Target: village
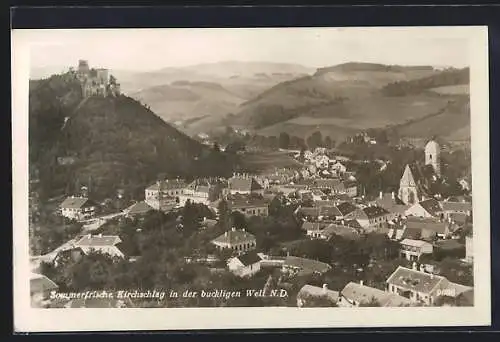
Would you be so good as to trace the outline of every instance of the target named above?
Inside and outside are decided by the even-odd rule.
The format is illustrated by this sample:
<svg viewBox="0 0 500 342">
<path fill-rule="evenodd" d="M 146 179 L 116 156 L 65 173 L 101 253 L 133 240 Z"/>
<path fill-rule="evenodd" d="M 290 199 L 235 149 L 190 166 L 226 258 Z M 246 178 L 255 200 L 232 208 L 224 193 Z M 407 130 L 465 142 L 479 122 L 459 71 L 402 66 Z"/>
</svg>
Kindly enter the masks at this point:
<svg viewBox="0 0 500 342">
<path fill-rule="evenodd" d="M 182 230 L 185 219 L 182 215 L 188 207 L 199 206 L 207 213 L 194 225 L 210 237 L 209 246 L 196 246 L 178 262 L 186 264 L 198 264 L 211 270 L 229 273 L 240 279 L 251 279 L 265 272 L 268 281 L 260 287 L 268 292 L 273 273 L 278 275 L 273 288 L 286 289 L 292 287 L 296 278 L 303 282 L 291 301 L 298 307 L 319 306 L 355 307 L 362 306 L 398 306 L 473 305 L 473 283 L 462 284 L 444 276 L 435 262 L 445 258 L 465 267 L 473 264 L 472 221 L 472 204 L 468 196 L 443 198 L 440 194 L 431 197 L 427 183 L 441 177 L 441 146 L 431 139 L 425 146 L 424 164 L 408 164 L 401 172 L 399 189 L 370 198 L 361 193 L 355 173 L 349 167 L 349 157 L 333 155 L 323 147 L 296 153 L 294 157 L 301 160 L 302 169 L 279 168 L 265 174 L 234 173 L 229 179 L 219 178 L 196 179 L 190 182 L 180 179 L 159 179 L 144 190 L 144 198 L 117 212 L 100 214 L 100 204 L 88 197 L 87 188 L 64 199 L 54 214 L 72 222 L 80 222 L 83 228 L 70 239 L 54 250 L 39 256 L 32 256 L 32 301 L 46 307 L 51 305 L 50 292 L 60 287 L 40 270 L 42 263 L 56 265 L 65 258 L 80 258 L 96 253 L 133 263 L 142 258 L 134 252 L 129 252 L 121 234 L 106 234 L 106 227 L 122 220 L 140 222 L 156 211 L 175 218 L 175 228 Z M 301 252 L 300 245 L 310 243 L 310 249 L 323 248 L 323 243 L 328 243 L 327 251 L 368 238 L 382 239 L 396 248 L 394 256 L 387 257 L 389 247 L 384 247 L 382 262 L 391 264 L 392 270 L 383 280 L 363 279 L 367 268 L 376 268 L 378 260 L 370 254 L 370 260 L 365 264 L 335 262 L 307 256 L 315 253 Z M 264 238 L 254 235 L 255 226 L 262 228 L 264 220 L 280 210 L 289 210 L 301 232 L 293 241 L 276 241 L 272 248 L 261 245 L 270 232 L 262 232 Z M 325 280 L 324 274 L 334 278 L 341 272 L 347 284 L 340 288 L 332 288 Z M 470 185 L 463 182 L 464 191 L 470 193 Z M 349 273 L 346 267 L 352 268 L 353 276 L 349 279 Z M 195 250 L 209 251 L 204 254 Z"/>
</svg>

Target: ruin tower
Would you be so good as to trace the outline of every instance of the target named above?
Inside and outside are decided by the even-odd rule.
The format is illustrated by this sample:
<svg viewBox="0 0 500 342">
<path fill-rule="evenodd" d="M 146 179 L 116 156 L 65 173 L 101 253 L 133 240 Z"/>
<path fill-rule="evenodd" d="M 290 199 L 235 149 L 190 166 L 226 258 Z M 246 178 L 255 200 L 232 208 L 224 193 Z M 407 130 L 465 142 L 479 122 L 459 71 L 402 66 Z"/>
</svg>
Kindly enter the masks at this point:
<svg viewBox="0 0 500 342">
<path fill-rule="evenodd" d="M 88 74 L 90 70 L 89 65 L 87 60 L 79 60 L 78 69 L 78 73 L 81 74 Z"/>
<path fill-rule="evenodd" d="M 433 167 L 434 171 L 439 178 L 441 176 L 440 159 L 441 146 L 433 139 L 426 144 L 425 149 L 425 165 L 430 165 Z"/>
</svg>

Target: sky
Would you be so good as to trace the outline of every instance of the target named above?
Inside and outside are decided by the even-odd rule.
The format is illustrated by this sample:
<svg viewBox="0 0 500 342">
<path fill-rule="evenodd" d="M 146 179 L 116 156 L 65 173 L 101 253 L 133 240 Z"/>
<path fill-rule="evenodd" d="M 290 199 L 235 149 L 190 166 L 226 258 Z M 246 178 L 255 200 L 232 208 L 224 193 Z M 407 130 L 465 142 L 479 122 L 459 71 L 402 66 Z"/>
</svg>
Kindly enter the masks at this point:
<svg viewBox="0 0 500 342">
<path fill-rule="evenodd" d="M 87 59 L 91 65 L 113 69 L 136 71 L 150 71 L 168 67 L 176 67 L 224 61 L 251 61 L 292 63 L 314 68 L 330 66 L 351 61 L 406 65 L 426 65 L 464 67 L 469 65 L 469 61 L 467 40 L 458 27 L 416 28 L 286 28 L 244 29 L 128 29 L 102 30 L 87 29 L 75 30 L 31 30 L 28 35 L 31 47 L 31 68 L 58 66 L 76 66 L 78 59 Z"/>
</svg>

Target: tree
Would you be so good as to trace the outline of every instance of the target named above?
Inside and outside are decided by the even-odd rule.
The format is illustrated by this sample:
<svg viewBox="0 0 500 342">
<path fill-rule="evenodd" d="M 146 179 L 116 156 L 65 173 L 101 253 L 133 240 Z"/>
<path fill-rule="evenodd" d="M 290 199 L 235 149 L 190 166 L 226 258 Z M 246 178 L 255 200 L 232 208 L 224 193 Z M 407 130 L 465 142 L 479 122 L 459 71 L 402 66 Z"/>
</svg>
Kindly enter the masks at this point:
<svg viewBox="0 0 500 342">
<path fill-rule="evenodd" d="M 326 136 L 324 140 L 324 146 L 328 148 L 334 148 L 335 146 L 335 141 L 332 140 L 330 136 Z"/>
<path fill-rule="evenodd" d="M 279 136 L 279 143 L 278 143 L 280 148 L 284 149 L 288 149 L 290 144 L 290 136 L 285 132 L 281 132 Z"/>
<path fill-rule="evenodd" d="M 444 295 L 442 296 L 438 296 L 435 300 L 433 304 L 435 306 L 457 306 L 456 299 L 453 297 Z"/>
<path fill-rule="evenodd" d="M 322 135 L 320 131 L 317 131 L 307 138 L 307 144 L 309 148 L 313 149 L 317 147 L 321 147 L 324 146 Z"/>
<path fill-rule="evenodd" d="M 231 216 L 231 212 L 229 208 L 228 204 L 226 200 L 221 200 L 218 205 L 219 224 L 221 228 L 221 230 L 226 231 L 230 229 L 232 224 L 230 214 Z"/>
<path fill-rule="evenodd" d="M 233 211 L 231 215 L 233 224 L 236 229 L 245 229 L 247 228 L 247 224 L 245 216 L 241 212 L 235 211 Z"/>
<path fill-rule="evenodd" d="M 238 152 L 243 151 L 245 150 L 245 146 L 243 142 L 241 141 L 235 141 L 230 143 L 226 146 L 225 151 L 226 153 L 235 154 Z"/>
</svg>

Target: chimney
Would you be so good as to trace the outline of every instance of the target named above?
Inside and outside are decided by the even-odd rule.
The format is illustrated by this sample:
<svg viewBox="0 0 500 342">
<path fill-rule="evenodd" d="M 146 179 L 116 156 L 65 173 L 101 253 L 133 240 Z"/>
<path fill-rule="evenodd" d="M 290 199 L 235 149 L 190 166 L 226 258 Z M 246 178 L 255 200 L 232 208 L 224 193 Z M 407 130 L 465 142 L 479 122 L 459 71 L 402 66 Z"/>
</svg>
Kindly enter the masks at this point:
<svg viewBox="0 0 500 342">
<path fill-rule="evenodd" d="M 382 199 L 383 197 L 383 193 L 381 190 L 379 193 L 379 198 Z"/>
<path fill-rule="evenodd" d="M 345 221 L 343 218 L 341 222 L 344 227 L 345 225 Z"/>
<path fill-rule="evenodd" d="M 323 293 L 326 293 L 328 290 L 328 286 L 325 282 L 325 285 L 324 283 L 322 287 Z"/>
<path fill-rule="evenodd" d="M 392 191 L 391 196 L 392 200 L 395 200 L 395 193 L 396 192 Z"/>
<path fill-rule="evenodd" d="M 415 262 L 413 262 L 412 267 L 413 270 L 417 270 L 417 263 Z"/>
<path fill-rule="evenodd" d="M 364 286 L 364 281 L 362 280 L 360 280 L 360 285 L 363 286 Z"/>
</svg>

